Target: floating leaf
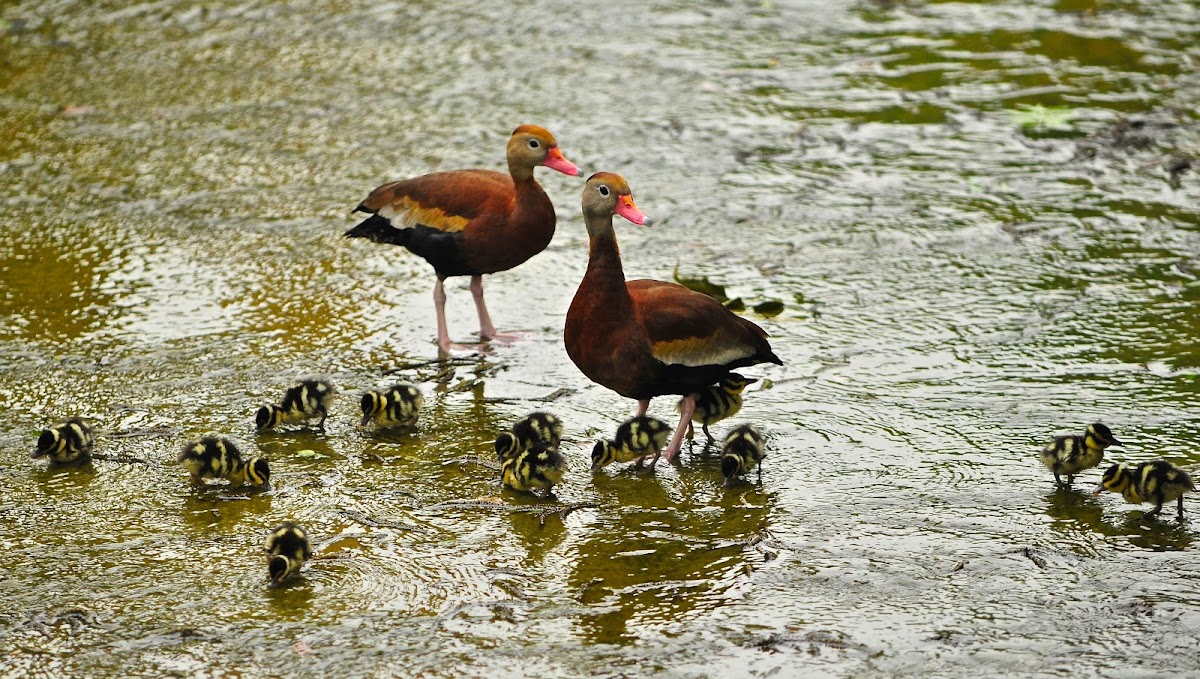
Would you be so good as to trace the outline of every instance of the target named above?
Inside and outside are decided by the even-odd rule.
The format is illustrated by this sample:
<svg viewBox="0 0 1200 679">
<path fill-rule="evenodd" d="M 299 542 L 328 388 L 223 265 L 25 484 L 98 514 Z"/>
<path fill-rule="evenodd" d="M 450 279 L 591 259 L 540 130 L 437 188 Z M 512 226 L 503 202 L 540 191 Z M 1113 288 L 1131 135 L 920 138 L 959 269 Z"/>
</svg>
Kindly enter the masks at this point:
<svg viewBox="0 0 1200 679">
<path fill-rule="evenodd" d="M 778 300 L 767 300 L 751 307 L 754 312 L 765 317 L 773 317 L 778 315 L 783 312 L 784 308 L 783 302 Z"/>
<path fill-rule="evenodd" d="M 707 277 L 689 278 L 680 275 L 678 264 L 674 271 L 674 278 L 676 282 L 690 289 L 707 295 L 723 303 L 729 299 L 725 291 L 724 286 L 712 283 Z"/>
<path fill-rule="evenodd" d="M 1071 120 L 1076 116 L 1074 110 L 1068 107 L 1048 107 L 1038 104 L 1031 105 L 1017 104 L 1017 110 L 1009 111 L 1013 121 L 1024 129 L 1033 128 L 1069 128 Z"/>
<path fill-rule="evenodd" d="M 798 304 L 804 304 L 806 301 L 804 294 L 800 292 L 794 293 L 794 301 Z"/>
<path fill-rule="evenodd" d="M 760 380 L 760 385 L 758 390 L 767 390 L 773 388 L 774 384 L 773 380 L 764 378 Z"/>
<path fill-rule="evenodd" d="M 745 310 L 745 304 L 741 297 L 730 299 L 723 302 L 723 305 L 728 309 L 735 312 L 740 312 Z"/>
<path fill-rule="evenodd" d="M 305 449 L 297 452 L 295 457 L 304 458 L 321 459 L 327 456 L 316 452 L 315 450 L 309 449 Z"/>
</svg>

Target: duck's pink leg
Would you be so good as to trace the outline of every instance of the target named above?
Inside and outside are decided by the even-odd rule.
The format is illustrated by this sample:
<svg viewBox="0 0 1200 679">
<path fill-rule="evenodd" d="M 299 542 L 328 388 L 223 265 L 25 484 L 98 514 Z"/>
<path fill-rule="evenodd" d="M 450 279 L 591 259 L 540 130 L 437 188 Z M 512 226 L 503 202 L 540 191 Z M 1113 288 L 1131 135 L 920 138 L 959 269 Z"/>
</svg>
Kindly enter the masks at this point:
<svg viewBox="0 0 1200 679">
<path fill-rule="evenodd" d="M 480 349 L 478 345 L 462 345 L 452 343 L 449 336 L 445 313 L 445 305 L 447 298 L 444 288 L 443 278 L 439 276 L 436 281 L 433 294 L 435 306 L 437 325 L 437 339 L 440 357 L 446 357 L 451 355 L 452 351 L 458 352 L 479 353 Z"/>
<path fill-rule="evenodd" d="M 490 317 L 484 298 L 482 279 L 481 274 L 471 277 L 470 290 L 475 302 L 480 324 L 480 335 L 485 340 L 496 340 L 502 342 L 508 342 L 527 338 L 523 333 L 504 333 L 497 331 Z"/>
<path fill-rule="evenodd" d="M 648 410 L 650 399 L 644 400 L 639 400 L 635 416 L 640 417 L 645 415 Z"/>
<path fill-rule="evenodd" d="M 687 395 L 682 400 L 680 404 L 681 417 L 679 422 L 670 442 L 663 452 L 667 462 L 672 462 L 678 457 L 687 426 L 691 422 L 692 416 L 696 407 L 696 403 L 694 395 Z"/>
</svg>

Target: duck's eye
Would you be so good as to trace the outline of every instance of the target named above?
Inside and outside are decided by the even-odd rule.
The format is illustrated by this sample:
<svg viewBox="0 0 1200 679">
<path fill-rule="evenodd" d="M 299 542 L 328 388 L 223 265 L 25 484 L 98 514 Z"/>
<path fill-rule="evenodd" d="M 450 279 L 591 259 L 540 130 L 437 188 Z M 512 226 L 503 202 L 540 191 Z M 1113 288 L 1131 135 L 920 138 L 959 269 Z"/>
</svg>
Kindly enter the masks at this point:
<svg viewBox="0 0 1200 679">
<path fill-rule="evenodd" d="M 610 193 L 609 187 L 601 185 L 598 189 L 599 193 L 603 196 L 608 196 Z"/>
<path fill-rule="evenodd" d="M 540 146 L 539 142 L 535 139 L 531 139 L 528 144 L 530 148 L 536 149 Z"/>
</svg>

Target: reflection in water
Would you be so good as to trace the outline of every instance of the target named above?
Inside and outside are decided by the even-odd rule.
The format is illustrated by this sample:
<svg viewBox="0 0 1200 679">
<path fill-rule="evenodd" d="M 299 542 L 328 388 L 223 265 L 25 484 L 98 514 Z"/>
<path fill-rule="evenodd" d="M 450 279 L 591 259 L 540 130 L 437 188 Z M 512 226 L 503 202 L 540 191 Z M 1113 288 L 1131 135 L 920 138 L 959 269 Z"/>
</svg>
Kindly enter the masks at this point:
<svg viewBox="0 0 1200 679">
<path fill-rule="evenodd" d="M 81 227 L 48 227 L 34 230 L 6 225 L 0 232 L 0 287 L 5 293 L 0 295 L 0 341 L 38 341 L 68 342 L 101 328 L 121 314 L 114 295 L 106 289 L 105 279 L 113 270 L 126 263 L 121 261 L 124 254 L 113 242 L 118 233 L 111 229 L 96 231 Z"/>
<path fill-rule="evenodd" d="M 579 618 L 576 633 L 588 643 L 622 643 L 663 631 L 677 631 L 690 617 L 726 603 L 725 592 L 739 585 L 746 573 L 745 546 L 722 544 L 715 537 L 749 540 L 767 528 L 767 519 L 774 501 L 771 495 L 724 494 L 719 512 L 709 506 L 715 486 L 710 478 L 704 478 L 703 488 L 676 488 L 683 497 L 675 496 L 660 479 L 648 474 L 641 478 L 613 478 L 600 473 L 595 478 L 596 492 L 603 506 L 622 508 L 617 514 L 599 512 L 597 520 L 612 522 L 606 529 L 579 542 L 568 582 L 580 602 L 592 609 Z"/>
<path fill-rule="evenodd" d="M 1068 489 L 1058 489 L 1047 496 L 1049 503 L 1045 512 L 1055 520 L 1050 527 L 1057 532 L 1065 534 L 1067 540 L 1073 541 L 1080 528 L 1103 536 L 1127 538 L 1128 543 L 1139 548 L 1160 551 L 1183 551 L 1193 543 L 1193 534 L 1183 521 L 1177 520 L 1173 513 L 1165 510 L 1162 516 L 1145 519 L 1143 514 L 1150 509 L 1133 509 L 1131 505 L 1124 505 L 1114 511 L 1112 503 L 1091 494 L 1090 490 Z"/>
</svg>

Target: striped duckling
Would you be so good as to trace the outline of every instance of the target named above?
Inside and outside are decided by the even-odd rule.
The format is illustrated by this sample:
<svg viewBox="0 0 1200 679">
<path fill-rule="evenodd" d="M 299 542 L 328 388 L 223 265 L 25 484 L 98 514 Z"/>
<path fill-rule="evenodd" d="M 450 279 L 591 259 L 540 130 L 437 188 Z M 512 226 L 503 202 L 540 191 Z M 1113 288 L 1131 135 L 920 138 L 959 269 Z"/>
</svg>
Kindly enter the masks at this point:
<svg viewBox="0 0 1200 679">
<path fill-rule="evenodd" d="M 361 401 L 361 408 L 363 416 L 359 426 L 364 427 L 371 425 L 381 428 L 410 427 L 416 424 L 423 404 L 423 395 L 417 387 L 409 384 L 397 384 L 385 390 L 365 392 Z"/>
<path fill-rule="evenodd" d="M 1160 513 L 1165 503 L 1177 500 L 1177 514 L 1181 519 L 1183 515 L 1183 493 L 1194 492 L 1196 488 L 1192 478 L 1186 471 L 1171 463 L 1163 460 L 1154 460 L 1131 467 L 1122 463 L 1113 465 L 1104 473 L 1101 483 L 1093 490 L 1093 495 L 1097 495 L 1105 490 L 1121 494 L 1127 502 L 1136 504 L 1151 503 L 1156 505 L 1154 509 L 1143 516 L 1150 517 Z"/>
<path fill-rule="evenodd" d="M 36 449 L 31 455 L 32 459 L 47 457 L 52 464 L 81 464 L 87 462 L 91 457 L 95 436 L 93 429 L 79 417 L 74 417 L 42 431 L 38 439 Z"/>
<path fill-rule="evenodd" d="M 561 443 L 563 431 L 563 424 L 558 417 L 550 413 L 538 411 L 529 414 L 516 422 L 512 428 L 512 434 L 526 447 L 538 442 L 557 451 Z"/>
<path fill-rule="evenodd" d="M 563 430 L 562 422 L 557 416 L 544 412 L 534 412 L 518 420 L 508 432 L 501 433 L 494 442 L 498 460 L 501 464 L 502 484 L 518 491 L 544 490 L 543 497 L 548 497 L 553 486 L 561 483 L 567 468 L 565 457 L 559 452 Z"/>
<path fill-rule="evenodd" d="M 593 472 L 597 472 L 603 467 L 615 462 L 627 462 L 636 461 L 635 467 L 641 469 L 645 457 L 654 456 L 649 467 L 653 468 L 659 458 L 671 432 L 669 425 L 662 421 L 648 416 L 635 416 L 619 426 L 613 439 L 608 441 L 602 440 L 595 442 L 591 455 Z"/>
<path fill-rule="evenodd" d="M 567 468 L 566 459 L 560 452 L 541 441 L 536 441 L 529 445 L 521 446 L 513 436 L 515 452 L 509 451 L 501 457 L 501 476 L 503 484 L 514 490 L 532 492 L 543 489 L 542 497 L 549 497 L 553 486 L 561 483 Z"/>
<path fill-rule="evenodd" d="M 256 414 L 256 426 L 259 431 L 269 430 L 285 424 L 301 424 L 319 417 L 318 427 L 322 427 L 328 415 L 328 410 L 337 392 L 336 388 L 332 382 L 322 379 L 306 379 L 298 382 L 287 390 L 280 405 L 267 405 L 259 409 Z"/>
<path fill-rule="evenodd" d="M 728 433 L 724 441 L 721 465 L 722 472 L 725 478 L 724 486 L 731 487 L 737 478 L 746 474 L 757 467 L 759 485 L 762 481 L 761 475 L 762 467 L 760 463 L 765 457 L 765 442 L 763 436 L 752 425 L 744 424 L 736 427 Z"/>
<path fill-rule="evenodd" d="M 1083 435 L 1069 435 L 1056 437 L 1046 444 L 1040 454 L 1041 461 L 1054 475 L 1056 484 L 1060 486 L 1071 486 L 1076 474 L 1099 465 L 1103 458 L 1104 450 L 1111 446 L 1122 446 L 1105 424 L 1095 423 L 1088 426 Z M 1066 485 L 1062 483 L 1061 475 L 1067 475 Z"/>
<path fill-rule="evenodd" d="M 268 555 L 268 572 L 271 583 L 278 584 L 298 573 L 304 562 L 312 557 L 312 547 L 306 530 L 291 521 L 285 521 L 271 529 L 266 539 L 265 548 Z"/>
<path fill-rule="evenodd" d="M 560 448 L 563 429 L 562 421 L 553 414 L 539 411 L 531 413 L 517 421 L 509 430 L 500 434 L 494 442 L 498 460 L 503 463 L 506 458 L 512 457 L 534 444 L 539 444 L 556 451 Z"/>
<path fill-rule="evenodd" d="M 225 437 L 210 436 L 184 445 L 176 460 L 190 472 L 193 484 L 201 484 L 203 479 L 225 478 L 235 485 L 251 485 L 269 488 L 270 470 L 266 459 L 255 457 L 245 460 L 233 442 Z"/>
<path fill-rule="evenodd" d="M 733 416 L 739 412 L 743 402 L 742 394 L 747 386 L 758 381 L 754 378 L 747 378 L 737 373 L 729 373 L 717 384 L 709 387 L 693 395 L 696 404 L 692 419 L 688 424 L 687 437 L 690 441 L 693 437 L 693 423 L 700 423 L 709 443 L 716 440 L 709 431 L 709 425 Z M 676 410 L 680 409 L 681 405 L 677 403 Z"/>
</svg>

